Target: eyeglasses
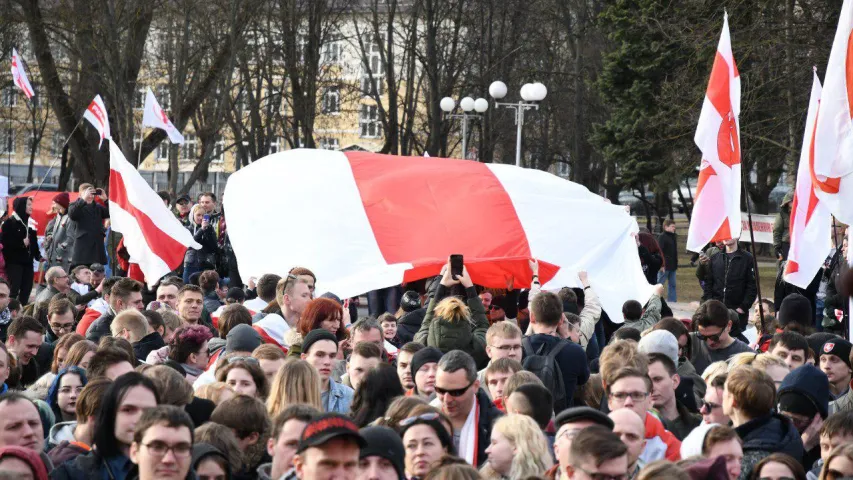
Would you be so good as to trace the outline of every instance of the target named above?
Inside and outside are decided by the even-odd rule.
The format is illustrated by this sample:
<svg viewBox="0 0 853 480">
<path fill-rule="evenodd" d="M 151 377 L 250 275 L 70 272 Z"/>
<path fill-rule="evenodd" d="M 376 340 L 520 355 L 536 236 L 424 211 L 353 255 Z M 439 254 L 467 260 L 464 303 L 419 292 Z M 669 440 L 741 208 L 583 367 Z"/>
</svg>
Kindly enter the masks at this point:
<svg viewBox="0 0 853 480">
<path fill-rule="evenodd" d="M 256 358 L 252 357 L 240 356 L 236 356 L 238 357 L 232 357 L 228 359 L 228 364 L 230 364 L 239 361 L 246 361 L 244 362 L 259 364 L 259 362 Z"/>
<path fill-rule="evenodd" d="M 50 323 L 49 325 L 54 332 L 69 331 L 73 329 L 73 323 L 65 324 L 58 324 Z"/>
<path fill-rule="evenodd" d="M 712 342 L 719 342 L 723 333 L 722 331 L 718 333 L 713 335 L 704 335 L 698 332 L 696 334 L 696 338 L 701 341 L 704 340 L 708 340 Z"/>
<path fill-rule="evenodd" d="M 435 393 L 438 395 L 443 395 L 448 394 L 453 397 L 458 397 L 464 395 L 468 390 L 472 386 L 477 379 L 468 384 L 465 388 L 455 389 L 450 390 L 441 388 L 437 386 L 434 387 Z"/>
<path fill-rule="evenodd" d="M 564 430 L 555 438 L 555 442 L 563 437 L 573 438 L 583 429 L 581 428 L 568 428 Z"/>
<path fill-rule="evenodd" d="M 417 416 L 409 417 L 399 422 L 398 425 L 401 427 L 407 427 L 418 421 L 433 421 L 439 419 L 439 414 L 435 412 L 430 412 Z"/>
<path fill-rule="evenodd" d="M 495 311 L 500 310 L 503 308 L 498 305 L 496 305 L 492 304 L 494 305 L 490 305 L 489 310 L 491 311 Z"/>
<path fill-rule="evenodd" d="M 609 397 L 617 400 L 623 403 L 629 396 L 633 401 L 638 402 L 643 401 L 650 394 L 646 392 L 633 391 L 635 392 L 618 392 L 610 393 Z"/>
<path fill-rule="evenodd" d="M 627 473 L 623 474 L 616 475 L 612 475 L 604 473 L 596 472 L 591 472 L 579 466 L 573 465 L 572 464 L 572 468 L 581 471 L 593 480 L 627 480 L 628 476 Z"/>
<path fill-rule="evenodd" d="M 700 405 L 700 411 L 706 408 L 709 413 L 715 409 L 720 408 L 723 406 L 720 404 L 718 404 L 701 400 Z"/>
<path fill-rule="evenodd" d="M 515 344 L 513 345 L 508 345 L 494 346 L 490 345 L 491 348 L 494 348 L 503 352 L 508 353 L 506 352 L 521 351 L 523 347 L 519 344 Z"/>
<path fill-rule="evenodd" d="M 164 442 L 155 440 L 146 444 L 141 444 L 146 447 L 152 455 L 160 457 L 165 456 L 170 449 L 177 458 L 185 458 L 190 456 L 192 449 L 192 445 L 189 443 L 179 443 L 174 445 L 170 445 Z"/>
</svg>

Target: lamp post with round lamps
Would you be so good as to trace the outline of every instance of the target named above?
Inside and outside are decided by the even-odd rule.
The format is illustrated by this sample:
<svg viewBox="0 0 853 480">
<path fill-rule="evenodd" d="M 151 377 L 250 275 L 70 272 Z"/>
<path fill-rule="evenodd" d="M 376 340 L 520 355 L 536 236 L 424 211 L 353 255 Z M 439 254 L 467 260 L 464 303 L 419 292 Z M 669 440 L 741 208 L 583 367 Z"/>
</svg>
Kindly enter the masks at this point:
<svg viewBox="0 0 853 480">
<path fill-rule="evenodd" d="M 462 140 L 463 158 L 467 159 L 468 150 L 467 147 L 467 127 L 469 119 L 482 118 L 482 114 L 488 109 L 488 101 L 483 98 L 474 99 L 470 97 L 466 97 L 460 100 L 459 105 L 464 113 L 458 114 L 454 114 L 450 113 L 456 108 L 456 103 L 454 99 L 450 97 L 445 97 L 440 102 L 440 108 L 445 112 L 445 116 L 449 118 L 458 118 L 462 119 Z M 468 113 L 473 110 L 478 113 Z"/>
<path fill-rule="evenodd" d="M 521 166 L 521 150 L 522 128 L 524 121 L 524 114 L 525 110 L 532 109 L 539 110 L 539 103 L 547 96 L 547 88 L 540 82 L 524 84 L 520 91 L 521 100 L 517 103 L 505 103 L 497 102 L 506 96 L 507 92 L 507 88 L 506 84 L 500 81 L 495 81 L 489 86 L 489 95 L 496 100 L 495 105 L 499 107 L 501 106 L 515 110 L 515 123 L 517 127 L 516 156 L 516 166 Z"/>
</svg>

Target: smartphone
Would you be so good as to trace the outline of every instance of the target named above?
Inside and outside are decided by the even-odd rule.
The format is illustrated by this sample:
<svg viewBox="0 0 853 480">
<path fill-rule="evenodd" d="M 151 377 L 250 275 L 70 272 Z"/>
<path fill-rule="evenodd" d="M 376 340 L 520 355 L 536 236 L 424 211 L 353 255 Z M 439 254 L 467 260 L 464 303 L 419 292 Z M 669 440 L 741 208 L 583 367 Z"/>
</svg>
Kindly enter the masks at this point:
<svg viewBox="0 0 853 480">
<path fill-rule="evenodd" d="M 208 214 L 204 214 L 203 216 L 203 220 L 207 222 L 211 221 L 210 220 L 210 215 Z"/>
<path fill-rule="evenodd" d="M 455 280 L 462 275 L 463 267 L 463 255 L 459 254 L 452 254 L 450 257 L 451 277 Z"/>
</svg>

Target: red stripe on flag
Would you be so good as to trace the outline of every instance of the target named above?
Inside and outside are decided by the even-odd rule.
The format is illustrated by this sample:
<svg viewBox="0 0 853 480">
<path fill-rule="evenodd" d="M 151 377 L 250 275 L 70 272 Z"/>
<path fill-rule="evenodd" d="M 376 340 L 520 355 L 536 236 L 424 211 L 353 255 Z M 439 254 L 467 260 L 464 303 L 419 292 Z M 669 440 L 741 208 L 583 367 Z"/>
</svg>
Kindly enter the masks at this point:
<svg viewBox="0 0 853 480">
<path fill-rule="evenodd" d="M 724 119 L 727 117 L 728 113 L 732 111 L 730 93 L 729 66 L 724 57 L 718 51 L 716 54 L 707 90 L 706 95 L 717 111 Z"/>
<path fill-rule="evenodd" d="M 834 178 L 830 177 L 823 181 L 817 178 L 814 168 L 815 158 L 816 133 L 818 122 L 820 107 L 820 103 L 819 101 L 813 129 L 809 150 L 809 169 L 812 182 L 815 187 L 826 193 L 833 194 L 838 194 L 840 187 L 840 178 Z"/>
<path fill-rule="evenodd" d="M 709 243 L 714 243 L 716 242 L 729 240 L 733 238 L 731 232 L 728 216 L 723 222 L 723 223 Z"/>
<path fill-rule="evenodd" d="M 125 183 L 120 173 L 115 170 L 111 170 L 110 179 L 109 200 L 134 217 L 141 230 L 149 249 L 157 256 L 165 262 L 169 268 L 176 269 L 183 261 L 187 247 L 176 240 L 158 227 L 147 214 L 137 208 L 128 200 Z"/>
<path fill-rule="evenodd" d="M 388 264 L 410 262 L 415 266 L 404 275 L 407 281 L 437 274 L 450 254 L 463 254 L 473 281 L 481 285 L 505 287 L 508 276 L 514 277 L 516 286 L 527 283 L 530 276 L 527 261 L 531 254 L 526 235 L 510 197 L 500 182 L 484 163 L 459 160 L 450 173 L 431 158 L 376 155 L 368 152 L 346 152 L 372 230 L 384 258 Z M 544 284 L 556 273 L 557 267 L 543 264 L 540 274 Z"/>
</svg>

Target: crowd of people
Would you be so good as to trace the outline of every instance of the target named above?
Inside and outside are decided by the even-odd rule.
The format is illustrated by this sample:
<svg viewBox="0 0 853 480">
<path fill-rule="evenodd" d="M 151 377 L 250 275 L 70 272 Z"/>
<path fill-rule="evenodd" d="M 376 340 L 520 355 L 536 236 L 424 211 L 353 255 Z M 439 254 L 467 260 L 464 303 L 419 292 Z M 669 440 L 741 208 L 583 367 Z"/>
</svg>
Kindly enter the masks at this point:
<svg viewBox="0 0 853 480">
<path fill-rule="evenodd" d="M 674 318 L 667 302 L 675 300 L 676 236 L 674 223 L 665 224 L 660 240 L 638 236 L 638 254 L 651 281 L 661 280 L 649 301 L 627 300 L 617 320 L 604 313 L 586 272 L 578 272 L 579 288 L 542 291 L 537 260 L 530 259 L 530 288 L 487 289 L 474 284 L 464 267 L 459 275 L 448 262 L 436 278 L 367 293 L 369 315 L 359 318 L 357 300 L 315 290 L 319 279 L 305 266 L 243 282 L 236 276 L 225 223 L 212 194 L 178 198 L 175 214 L 203 248 L 186 252 L 184 264 L 149 290 L 103 250 L 108 212 L 102 193 L 86 185 L 75 203 L 58 193 L 46 244 L 42 250 L 27 222 L 32 203 L 19 198 L 1 230 L 5 271 L 0 290 L 0 479 L 366 479 L 579 479 L 590 480 L 665 479 L 838 479 L 853 476 L 853 345 L 817 320 L 817 305 L 793 289 L 780 300 L 757 299 L 750 256 L 730 240 L 698 256 L 698 274 L 705 296 L 690 319 Z M 853 277 L 834 260 L 825 275 L 838 285 L 835 295 L 848 299 Z M 32 260 L 47 262 L 42 284 L 32 293 Z M 846 243 L 833 255 L 843 259 Z"/>
</svg>

